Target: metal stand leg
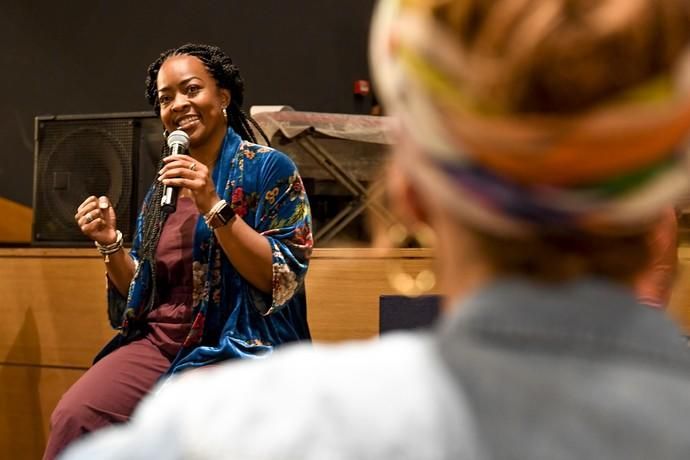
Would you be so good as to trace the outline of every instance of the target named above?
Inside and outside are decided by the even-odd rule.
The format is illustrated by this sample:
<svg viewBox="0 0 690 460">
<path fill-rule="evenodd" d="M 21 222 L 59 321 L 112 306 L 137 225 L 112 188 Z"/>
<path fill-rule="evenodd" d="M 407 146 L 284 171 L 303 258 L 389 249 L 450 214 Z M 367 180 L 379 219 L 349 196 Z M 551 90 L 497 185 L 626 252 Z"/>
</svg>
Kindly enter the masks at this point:
<svg viewBox="0 0 690 460">
<path fill-rule="evenodd" d="M 381 186 L 376 190 L 367 190 L 363 185 L 340 166 L 330 153 L 316 143 L 311 137 L 312 132 L 307 132 L 295 139 L 295 140 L 320 166 L 330 174 L 354 196 L 353 200 L 322 228 L 315 234 L 314 239 L 318 242 L 324 242 L 330 240 L 357 216 L 368 208 L 380 215 L 386 220 L 393 220 L 391 213 L 373 200 L 381 193 Z"/>
</svg>

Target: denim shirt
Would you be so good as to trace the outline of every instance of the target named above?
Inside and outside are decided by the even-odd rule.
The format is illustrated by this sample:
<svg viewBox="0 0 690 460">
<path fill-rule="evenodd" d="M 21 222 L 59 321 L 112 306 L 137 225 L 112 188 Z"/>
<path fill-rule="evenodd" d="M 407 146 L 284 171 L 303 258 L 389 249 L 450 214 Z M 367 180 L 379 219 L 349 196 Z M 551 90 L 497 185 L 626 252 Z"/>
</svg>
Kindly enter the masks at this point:
<svg viewBox="0 0 690 460">
<path fill-rule="evenodd" d="M 456 386 L 466 395 L 478 435 L 478 441 L 489 459 L 689 459 L 690 454 L 690 357 L 680 331 L 662 312 L 639 305 L 629 289 L 602 280 L 588 279 L 552 286 L 507 279 L 495 283 L 458 307 L 458 314 L 440 325 L 436 339 L 441 357 L 454 377 Z"/>
</svg>

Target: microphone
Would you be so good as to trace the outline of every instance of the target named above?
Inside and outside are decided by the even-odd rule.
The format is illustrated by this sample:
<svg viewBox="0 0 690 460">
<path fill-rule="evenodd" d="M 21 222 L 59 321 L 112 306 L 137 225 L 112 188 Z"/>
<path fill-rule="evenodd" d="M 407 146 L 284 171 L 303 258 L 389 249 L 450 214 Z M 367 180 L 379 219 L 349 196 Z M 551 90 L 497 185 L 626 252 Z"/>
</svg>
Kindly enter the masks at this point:
<svg viewBox="0 0 690 460">
<path fill-rule="evenodd" d="M 170 155 L 176 155 L 187 154 L 189 146 L 189 136 L 183 131 L 179 129 L 171 132 L 167 138 L 167 144 L 170 149 Z M 163 191 L 163 195 L 161 199 L 161 210 L 166 213 L 171 213 L 175 212 L 176 208 L 178 193 L 178 188 L 171 186 L 164 186 Z"/>
</svg>

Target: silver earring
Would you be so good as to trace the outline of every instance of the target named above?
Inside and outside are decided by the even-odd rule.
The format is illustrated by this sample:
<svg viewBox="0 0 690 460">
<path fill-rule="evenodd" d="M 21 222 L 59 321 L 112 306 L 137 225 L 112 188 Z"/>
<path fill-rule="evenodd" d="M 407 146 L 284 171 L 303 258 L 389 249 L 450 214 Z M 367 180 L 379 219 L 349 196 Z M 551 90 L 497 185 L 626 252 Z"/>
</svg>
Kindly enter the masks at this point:
<svg viewBox="0 0 690 460">
<path fill-rule="evenodd" d="M 163 136 L 166 140 L 169 134 L 169 131 L 166 129 L 165 128 L 163 132 Z"/>
<path fill-rule="evenodd" d="M 227 121 L 228 117 L 226 107 L 223 107 L 222 110 L 223 115 L 226 121 Z"/>
</svg>

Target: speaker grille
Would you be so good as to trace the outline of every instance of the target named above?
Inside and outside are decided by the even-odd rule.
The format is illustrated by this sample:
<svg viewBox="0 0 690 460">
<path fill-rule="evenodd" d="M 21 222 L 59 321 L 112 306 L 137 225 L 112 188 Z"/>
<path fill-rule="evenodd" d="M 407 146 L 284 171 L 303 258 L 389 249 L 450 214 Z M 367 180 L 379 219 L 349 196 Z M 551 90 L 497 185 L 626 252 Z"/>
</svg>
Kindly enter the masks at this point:
<svg viewBox="0 0 690 460">
<path fill-rule="evenodd" d="M 133 219 L 134 167 L 137 163 L 138 151 L 138 142 L 137 124 L 131 119 L 106 119 L 102 120 L 61 120 L 41 121 L 38 125 L 35 172 L 34 215 L 34 240 L 38 242 L 85 242 L 89 241 L 80 231 L 74 219 L 77 206 L 90 195 L 105 195 L 110 198 L 116 212 L 118 227 L 129 233 Z M 130 240 L 132 235 L 126 234 L 125 238 Z"/>
</svg>

